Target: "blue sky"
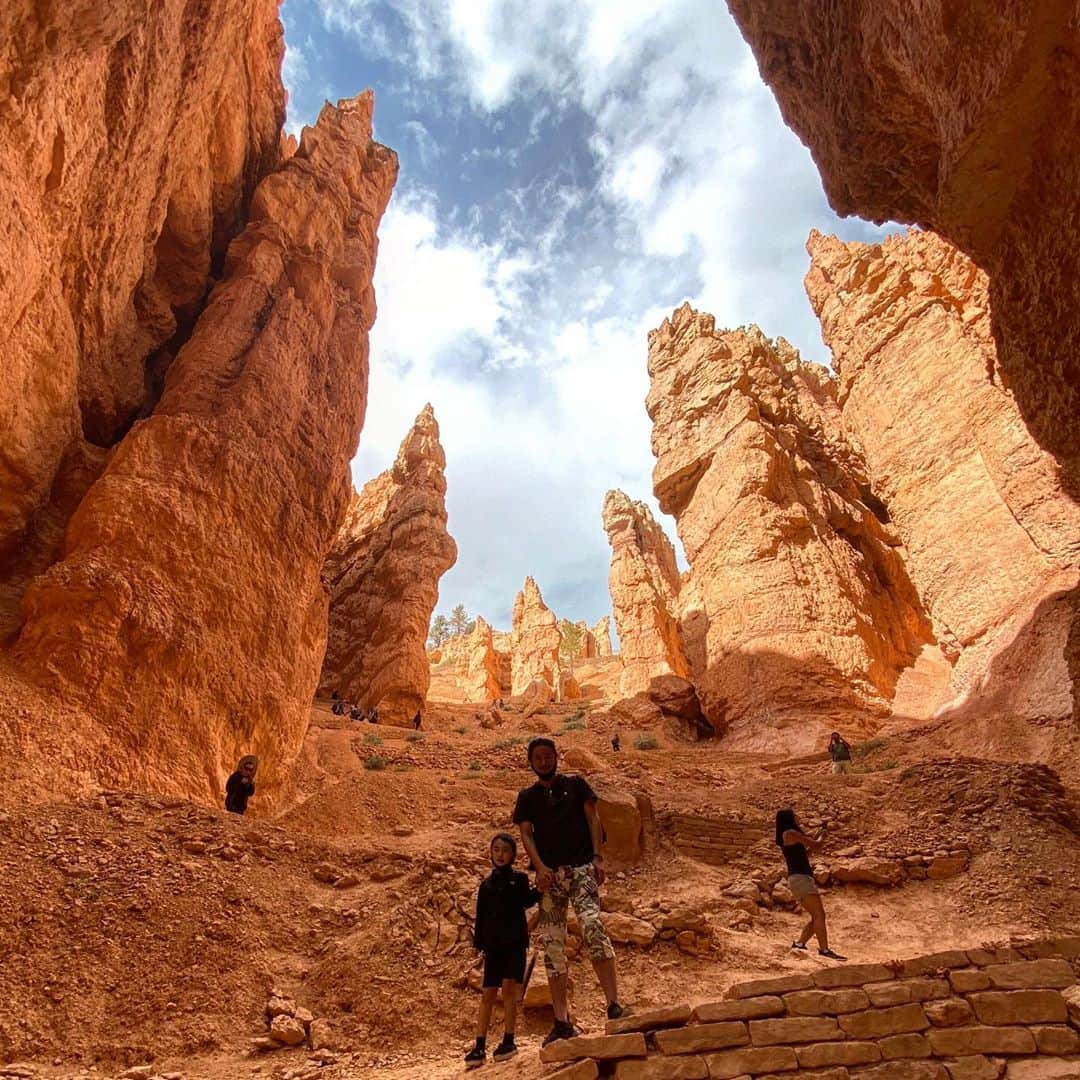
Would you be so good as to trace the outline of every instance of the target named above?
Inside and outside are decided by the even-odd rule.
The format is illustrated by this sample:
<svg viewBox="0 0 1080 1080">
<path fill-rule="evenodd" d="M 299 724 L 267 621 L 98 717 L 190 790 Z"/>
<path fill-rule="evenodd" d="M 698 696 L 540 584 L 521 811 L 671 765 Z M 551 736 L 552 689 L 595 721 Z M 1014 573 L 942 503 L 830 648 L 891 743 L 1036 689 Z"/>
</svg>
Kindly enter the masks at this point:
<svg viewBox="0 0 1080 1080">
<path fill-rule="evenodd" d="M 651 502 L 650 424 L 645 413 L 647 333 L 684 300 L 715 314 L 720 327 L 757 323 L 771 337 L 785 336 L 811 361 L 829 359 L 801 283 L 809 262 L 803 247 L 811 227 L 852 239 L 877 240 L 883 231 L 856 219 L 840 220 L 829 210 L 809 154 L 788 129 L 723 3 L 704 0 L 284 0 L 290 131 L 314 120 L 321 105 L 374 87 L 376 138 L 400 153 L 401 176 L 381 229 L 376 281 L 379 315 L 372 337 L 369 409 L 353 473 L 358 487 L 387 466 L 416 414 L 431 400 L 446 449 L 450 528 L 459 546 L 458 564 L 442 579 L 439 611 L 460 603 L 507 629 L 514 595 L 530 573 L 559 617 L 595 619 L 608 612 L 608 547 L 600 518 L 603 495 L 612 486 Z"/>
</svg>

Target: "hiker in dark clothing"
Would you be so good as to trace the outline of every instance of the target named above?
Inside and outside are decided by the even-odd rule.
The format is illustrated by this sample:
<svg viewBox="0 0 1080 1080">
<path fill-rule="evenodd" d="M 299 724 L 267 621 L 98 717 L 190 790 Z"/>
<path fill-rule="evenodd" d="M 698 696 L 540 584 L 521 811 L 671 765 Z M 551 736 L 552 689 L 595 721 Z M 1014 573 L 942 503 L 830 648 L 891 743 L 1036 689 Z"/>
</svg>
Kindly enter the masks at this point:
<svg viewBox="0 0 1080 1080">
<path fill-rule="evenodd" d="M 529 933 L 524 911 L 539 901 L 541 895 L 530 886 L 526 875 L 514 869 L 517 847 L 513 837 L 506 833 L 498 833 L 491 841 L 489 853 L 493 866 L 492 872 L 481 884 L 478 891 L 473 945 L 484 953 L 483 991 L 479 1011 L 475 1044 L 465 1057 L 466 1069 L 476 1068 L 486 1062 L 486 1038 L 494 1002 L 501 986 L 504 1014 L 504 1038 L 492 1055 L 495 1062 L 506 1060 L 517 1053 L 514 1035 L 516 1023 L 517 999 L 524 976 Z"/>
<path fill-rule="evenodd" d="M 379 716 L 377 708 L 373 707 L 371 710 L 369 718 L 370 723 L 375 724 L 379 724 Z"/>
<path fill-rule="evenodd" d="M 611 743 L 613 751 L 619 752 L 621 748 L 621 742 L 619 733 L 615 732 L 612 737 Z"/>
<path fill-rule="evenodd" d="M 365 716 L 364 710 L 358 706 L 352 706 L 349 713 L 350 719 L 356 722 L 361 722 L 364 720 Z"/>
<path fill-rule="evenodd" d="M 422 718 L 420 709 L 418 710 L 415 715 L 413 719 L 413 726 L 415 731 L 420 731 L 422 724 Z"/>
<path fill-rule="evenodd" d="M 254 779 L 257 768 L 257 758 L 253 755 L 245 755 L 238 763 L 237 768 L 228 779 L 226 785 L 225 809 L 229 812 L 241 815 L 245 813 L 248 800 L 255 792 L 255 784 Z"/>
<path fill-rule="evenodd" d="M 559 774 L 556 747 L 550 738 L 539 736 L 529 742 L 526 755 L 538 782 L 519 792 L 513 815 L 536 874 L 536 883 L 542 894 L 538 927 L 542 939 L 555 1023 L 544 1044 L 579 1034 L 569 1020 L 567 1008 L 568 967 L 566 954 L 567 908 L 572 903 L 581 925 L 581 936 L 607 1001 L 607 1019 L 616 1020 L 629 1013 L 618 1001 L 615 953 L 601 919 L 598 889 L 606 877 L 601 849 L 603 830 L 597 810 L 597 795 L 582 776 Z"/>
<path fill-rule="evenodd" d="M 794 949 L 805 950 L 811 936 L 817 935 L 819 956 L 840 960 L 846 959 L 829 948 L 825 913 L 808 854 L 821 845 L 824 826 L 817 837 L 811 837 L 803 831 L 797 820 L 793 809 L 786 808 L 777 811 L 775 826 L 775 842 L 781 849 L 788 872 L 788 886 L 791 892 L 810 916 L 810 920 L 804 928 L 798 940 L 791 943 Z"/>
<path fill-rule="evenodd" d="M 838 732 L 833 731 L 831 735 L 828 749 L 832 764 L 832 773 L 837 774 L 845 774 L 850 770 L 851 756 L 850 747 Z"/>
</svg>

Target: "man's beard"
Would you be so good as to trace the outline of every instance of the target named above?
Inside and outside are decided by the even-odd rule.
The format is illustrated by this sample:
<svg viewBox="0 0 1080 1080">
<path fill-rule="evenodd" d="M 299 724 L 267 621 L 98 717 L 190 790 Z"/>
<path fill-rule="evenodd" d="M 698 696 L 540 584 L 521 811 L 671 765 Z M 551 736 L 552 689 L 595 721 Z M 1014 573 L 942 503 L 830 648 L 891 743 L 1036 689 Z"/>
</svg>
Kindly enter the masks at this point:
<svg viewBox="0 0 1080 1080">
<path fill-rule="evenodd" d="M 557 765 L 545 772 L 533 769 L 540 781 L 549 782 L 554 779 L 557 774 Z"/>
</svg>

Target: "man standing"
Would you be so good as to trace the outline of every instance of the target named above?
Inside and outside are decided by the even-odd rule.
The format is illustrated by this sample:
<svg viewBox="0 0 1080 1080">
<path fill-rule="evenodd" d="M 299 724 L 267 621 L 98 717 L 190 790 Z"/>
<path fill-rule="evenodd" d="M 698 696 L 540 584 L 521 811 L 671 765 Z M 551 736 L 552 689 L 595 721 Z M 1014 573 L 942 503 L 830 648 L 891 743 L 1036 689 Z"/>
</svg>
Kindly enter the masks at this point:
<svg viewBox="0 0 1080 1080">
<path fill-rule="evenodd" d="M 536 884 L 541 894 L 539 927 L 556 1023 L 543 1044 L 579 1034 L 568 1019 L 566 937 L 568 904 L 572 903 L 581 923 L 583 940 L 608 1003 L 607 1017 L 614 1020 L 628 1013 L 618 1002 L 614 950 L 600 918 L 598 887 L 605 878 L 601 847 L 602 829 L 597 810 L 597 796 L 583 776 L 558 774 L 557 750 L 551 738 L 535 737 L 527 747 L 528 763 L 538 778 L 537 783 L 519 792 L 513 816 L 536 874 Z"/>
<path fill-rule="evenodd" d="M 255 794 L 255 776 L 257 768 L 257 758 L 253 755 L 245 755 L 239 761 L 236 769 L 227 780 L 226 787 L 225 809 L 229 812 L 242 815 L 246 812 L 246 808 L 249 798 Z"/>
<path fill-rule="evenodd" d="M 834 731 L 831 735 L 828 749 L 832 763 L 832 773 L 837 774 L 843 774 L 849 772 L 851 761 L 851 754 L 849 746 L 839 733 Z"/>
</svg>

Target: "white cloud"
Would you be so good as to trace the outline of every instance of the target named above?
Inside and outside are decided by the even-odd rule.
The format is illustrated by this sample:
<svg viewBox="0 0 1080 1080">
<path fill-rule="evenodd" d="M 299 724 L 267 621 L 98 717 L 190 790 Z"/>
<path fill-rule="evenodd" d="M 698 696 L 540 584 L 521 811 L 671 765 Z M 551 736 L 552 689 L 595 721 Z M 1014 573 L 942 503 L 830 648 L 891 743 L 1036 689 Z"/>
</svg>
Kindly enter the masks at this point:
<svg viewBox="0 0 1080 1080">
<path fill-rule="evenodd" d="M 402 66 L 394 97 L 404 115 L 390 141 L 415 140 L 423 165 L 445 169 L 446 189 L 424 190 L 405 175 L 382 224 L 376 278 L 379 313 L 373 335 L 369 411 L 353 472 L 359 485 L 386 466 L 422 404 L 433 402 L 447 452 L 450 525 L 460 547 L 459 563 L 442 582 L 443 607 L 460 602 L 505 625 L 516 588 L 532 572 L 559 614 L 594 619 L 605 611 L 608 549 L 599 518 L 603 493 L 617 485 L 636 498 L 650 497 L 650 424 L 645 412 L 647 334 L 685 298 L 716 315 L 720 326 L 759 322 L 768 335 L 783 335 L 820 360 L 819 333 L 800 283 L 807 264 L 803 245 L 810 226 L 836 230 L 808 153 L 785 127 L 728 12 L 710 0 L 533 0 L 319 0 L 319 20 L 370 58 Z M 495 196 L 454 197 L 455 160 L 508 174 L 526 160 L 545 163 Z M 561 117 L 574 115 L 580 146 L 542 145 Z M 305 46 L 291 61 L 290 80 L 309 76 L 315 54 Z M 451 143 L 447 134 L 479 127 L 498 141 Z M 580 176 L 582 159 L 592 162 L 591 175 Z"/>
</svg>

